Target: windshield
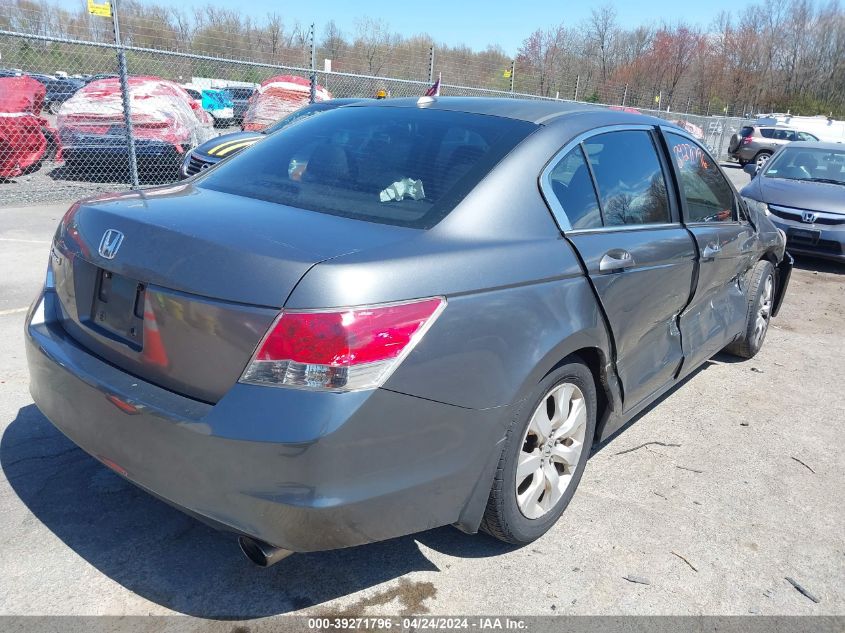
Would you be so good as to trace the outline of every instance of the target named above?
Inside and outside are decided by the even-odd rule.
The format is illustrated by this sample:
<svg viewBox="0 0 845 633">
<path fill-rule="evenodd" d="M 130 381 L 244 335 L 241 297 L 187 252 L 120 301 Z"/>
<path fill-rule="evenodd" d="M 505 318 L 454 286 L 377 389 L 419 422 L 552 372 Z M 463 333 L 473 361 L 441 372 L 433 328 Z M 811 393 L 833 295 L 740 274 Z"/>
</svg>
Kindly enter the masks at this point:
<svg viewBox="0 0 845 633">
<path fill-rule="evenodd" d="M 792 146 L 784 149 L 769 161 L 763 176 L 770 178 L 822 182 L 837 184 L 845 184 L 845 146 L 841 149 L 825 149 L 809 147 L 798 147 Z"/>
<path fill-rule="evenodd" d="M 195 181 L 200 187 L 319 212 L 375 222 L 428 229 L 450 212 L 499 160 L 537 127 L 531 123 L 492 116 L 428 109 L 354 106 L 335 109 L 292 125 L 220 165 Z"/>
</svg>

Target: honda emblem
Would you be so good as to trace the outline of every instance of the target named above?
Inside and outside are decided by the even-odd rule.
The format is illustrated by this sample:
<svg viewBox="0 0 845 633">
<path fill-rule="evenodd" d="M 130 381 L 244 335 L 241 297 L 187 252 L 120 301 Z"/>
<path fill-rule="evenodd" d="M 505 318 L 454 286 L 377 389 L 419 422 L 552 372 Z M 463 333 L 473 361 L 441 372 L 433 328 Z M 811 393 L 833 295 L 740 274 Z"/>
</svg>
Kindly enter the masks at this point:
<svg viewBox="0 0 845 633">
<path fill-rule="evenodd" d="M 802 213 L 802 221 L 806 223 L 815 223 L 817 216 L 815 213 L 806 211 Z"/>
<path fill-rule="evenodd" d="M 117 252 L 121 245 L 124 238 L 124 233 L 114 229 L 109 229 L 104 234 L 101 240 L 98 251 L 101 256 L 107 259 L 112 259 L 116 256 Z"/>
</svg>

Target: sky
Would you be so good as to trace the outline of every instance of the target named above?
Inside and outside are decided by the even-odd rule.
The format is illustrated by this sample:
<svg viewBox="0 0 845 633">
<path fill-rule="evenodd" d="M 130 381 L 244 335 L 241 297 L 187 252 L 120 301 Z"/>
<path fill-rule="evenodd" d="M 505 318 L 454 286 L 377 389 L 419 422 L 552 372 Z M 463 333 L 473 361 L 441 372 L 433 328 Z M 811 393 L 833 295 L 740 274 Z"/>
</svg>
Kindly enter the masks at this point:
<svg viewBox="0 0 845 633">
<path fill-rule="evenodd" d="M 407 36 L 425 32 L 431 35 L 435 41 L 450 45 L 465 44 L 474 50 L 482 50 L 489 44 L 499 44 L 508 55 L 514 55 L 524 39 L 537 28 L 545 28 L 563 22 L 567 25 L 576 25 L 588 17 L 592 8 L 605 2 L 574 2 L 563 0 L 512 0 L 508 2 L 488 0 L 430 0 L 411 2 L 393 0 L 197 0 L 180 0 L 178 6 L 190 9 L 207 7 L 210 1 L 217 6 L 235 8 L 240 12 L 259 19 L 274 11 L 290 22 L 298 21 L 304 24 L 314 22 L 319 36 L 325 23 L 332 19 L 348 36 L 354 32 L 356 18 L 366 15 L 383 19 L 397 32 Z M 662 21 L 676 22 L 681 20 L 707 27 L 721 10 L 736 10 L 742 6 L 734 0 L 710 0 L 703 2 L 659 2 L 652 0 L 617 0 L 611 3 L 616 9 L 619 26 L 628 27 L 650 22 L 658 23 Z"/>
</svg>

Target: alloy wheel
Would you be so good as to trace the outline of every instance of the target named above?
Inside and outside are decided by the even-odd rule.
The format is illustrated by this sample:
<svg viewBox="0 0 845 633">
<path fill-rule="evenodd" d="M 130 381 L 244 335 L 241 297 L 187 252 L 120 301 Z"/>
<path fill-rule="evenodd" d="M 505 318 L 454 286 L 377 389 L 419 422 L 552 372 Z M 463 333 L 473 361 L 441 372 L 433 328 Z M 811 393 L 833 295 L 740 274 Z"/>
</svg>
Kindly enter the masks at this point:
<svg viewBox="0 0 845 633">
<path fill-rule="evenodd" d="M 771 155 L 763 153 L 757 156 L 755 163 L 758 169 L 763 167 L 769 159 Z"/>
<path fill-rule="evenodd" d="M 527 519 L 539 519 L 554 508 L 569 486 L 583 450 L 587 423 L 587 408 L 583 393 L 574 383 L 563 382 L 550 390 L 535 409 L 524 435 L 516 469 L 515 483 L 518 508 Z"/>
</svg>

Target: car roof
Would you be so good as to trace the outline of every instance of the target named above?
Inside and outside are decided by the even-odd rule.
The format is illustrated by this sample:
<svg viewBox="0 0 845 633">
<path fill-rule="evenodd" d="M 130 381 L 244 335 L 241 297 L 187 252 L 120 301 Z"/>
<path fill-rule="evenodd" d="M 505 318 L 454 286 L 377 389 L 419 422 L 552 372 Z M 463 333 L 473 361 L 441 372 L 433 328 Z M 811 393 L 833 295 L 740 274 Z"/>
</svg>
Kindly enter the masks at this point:
<svg viewBox="0 0 845 633">
<path fill-rule="evenodd" d="M 423 107 L 430 109 L 462 112 L 474 114 L 489 115 L 525 121 L 537 124 L 543 124 L 567 115 L 579 113 L 602 113 L 613 114 L 614 122 L 646 123 L 646 122 L 666 124 L 670 122 L 645 115 L 610 110 L 604 107 L 587 104 L 554 100 L 542 100 L 478 97 L 437 97 L 425 101 L 419 98 L 396 98 L 380 100 L 366 100 L 351 107 Z"/>
<path fill-rule="evenodd" d="M 347 98 L 335 98 L 322 101 L 316 103 L 328 104 L 340 106 L 347 105 L 369 100 L 366 98 L 359 98 L 349 97 Z"/>
<path fill-rule="evenodd" d="M 814 141 L 796 141 L 784 146 L 783 149 L 790 148 L 799 148 L 829 150 L 845 151 L 845 143 Z"/>
</svg>

